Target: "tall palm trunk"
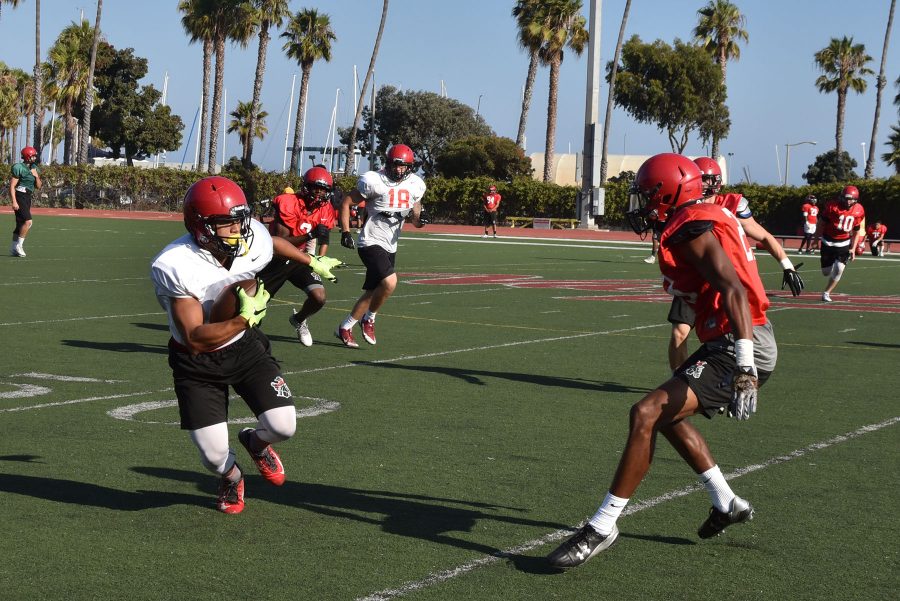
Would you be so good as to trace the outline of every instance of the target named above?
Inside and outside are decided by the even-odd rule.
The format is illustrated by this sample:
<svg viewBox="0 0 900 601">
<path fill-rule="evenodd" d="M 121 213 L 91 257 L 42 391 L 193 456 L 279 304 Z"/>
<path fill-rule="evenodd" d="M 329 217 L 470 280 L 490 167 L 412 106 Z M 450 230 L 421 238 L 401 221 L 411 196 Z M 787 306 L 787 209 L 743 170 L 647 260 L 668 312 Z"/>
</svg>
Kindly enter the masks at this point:
<svg viewBox="0 0 900 601">
<path fill-rule="evenodd" d="M 555 138 L 558 102 L 558 97 L 559 75 L 561 60 L 561 56 L 557 54 L 552 60 L 550 64 L 549 89 L 546 136 L 545 147 L 545 160 L 543 176 L 543 182 L 552 182 L 554 155 Z"/>
<path fill-rule="evenodd" d="M 844 178 L 843 146 L 843 131 L 845 120 L 845 116 L 847 89 L 846 86 L 838 87 L 837 94 L 837 114 L 835 138 L 835 150 L 836 154 L 835 158 L 837 169 L 838 178 Z"/>
<path fill-rule="evenodd" d="M 259 41 L 257 63 L 254 83 L 250 121 L 248 125 L 247 138 L 243 160 L 244 166 L 248 168 L 252 165 L 252 156 L 254 140 L 254 133 L 258 116 L 260 109 L 260 101 L 261 89 L 266 66 L 266 56 L 267 48 L 270 37 L 268 32 L 269 24 L 269 20 L 264 20 L 261 25 L 259 36 Z"/>
<path fill-rule="evenodd" d="M 300 163 L 302 162 L 300 143 L 302 131 L 304 126 L 303 117 L 307 100 L 309 80 L 312 67 L 312 63 L 305 63 L 301 65 L 301 83 L 298 98 L 297 112 L 295 119 L 295 129 L 290 162 L 290 171 L 295 174 L 298 169 L 298 158 Z"/>
<path fill-rule="evenodd" d="M 720 48 L 718 60 L 721 70 L 721 77 L 722 85 L 726 86 L 727 64 L 726 45 L 724 45 Z M 719 139 L 718 135 L 714 133 L 712 136 L 711 145 L 711 150 L 710 154 L 713 159 L 717 159 L 720 153 L 719 146 Z"/>
<path fill-rule="evenodd" d="M 631 0 L 626 0 L 626 4 L 624 10 L 619 32 L 617 43 L 613 58 L 609 84 L 608 97 L 603 130 L 601 159 L 600 170 L 600 185 L 605 184 L 607 179 L 608 165 L 608 141 L 614 101 L 614 96 L 617 73 L 618 61 L 620 57 L 623 44 L 623 40 L 628 16 L 630 9 Z"/>
<path fill-rule="evenodd" d="M 77 120 L 74 116 L 74 100 L 70 98 L 66 103 L 64 116 L 65 130 L 63 156 L 63 164 L 68 165 L 73 165 L 75 157 L 75 144 L 76 146 L 75 132 L 77 124 Z"/>
<path fill-rule="evenodd" d="M 197 165 L 195 165 L 196 171 L 203 172 L 206 164 L 206 157 L 208 138 L 207 139 L 209 124 L 209 94 L 211 63 L 213 51 L 213 42 L 210 38 L 203 41 L 203 65 L 202 74 L 201 113 Z"/>
<path fill-rule="evenodd" d="M 35 0 L 35 7 L 36 14 L 35 21 L 35 55 L 34 78 L 34 129 L 33 146 L 40 151 L 43 143 L 43 118 L 44 114 L 43 103 L 41 62 L 40 47 L 40 19 L 41 7 L 40 0 Z M 31 138 L 31 133 L 29 130 L 26 137 Z"/>
<path fill-rule="evenodd" d="M 102 7 L 102 0 L 98 0 L 92 48 L 91 53 L 87 84 L 84 102 L 84 114 L 81 125 L 80 141 L 79 145 L 78 164 L 86 164 L 88 160 L 88 142 L 90 133 L 91 119 L 91 113 L 93 106 L 93 85 L 97 51 L 99 42 L 100 26 Z"/>
<path fill-rule="evenodd" d="M 886 59 L 895 8 L 896 0 L 892 0 L 889 13 L 889 17 L 886 28 L 879 74 L 876 85 L 876 104 L 872 132 L 869 145 L 869 150 L 864 173 L 864 178 L 869 179 L 873 176 L 875 157 L 875 148 L 877 137 L 877 132 L 881 105 L 882 93 L 887 84 L 887 80 L 885 75 Z"/>
<path fill-rule="evenodd" d="M 516 141 L 516 145 L 524 150 L 525 144 L 525 134 L 527 119 L 533 93 L 533 88 L 539 62 L 539 48 L 536 48 L 531 52 L 523 97 Z"/>
<path fill-rule="evenodd" d="M 356 138 L 363 110 L 364 102 L 366 91 L 374 73 L 374 69 L 385 25 L 388 8 L 389 0 L 383 0 L 383 7 L 379 29 L 377 33 L 375 44 L 366 75 L 358 100 L 353 125 L 350 132 L 347 148 L 347 157 L 344 174 L 347 175 L 353 173 L 355 165 L 355 158 Z M 374 121 L 372 125 L 374 131 Z M 374 105 L 372 108 L 374 112 Z"/>
<path fill-rule="evenodd" d="M 219 128 L 221 117 L 221 103 L 223 86 L 224 68 L 225 34 L 224 32 L 217 32 L 215 42 L 215 53 L 216 57 L 214 86 L 210 127 L 208 170 L 208 174 L 214 174 L 216 166 Z"/>
</svg>

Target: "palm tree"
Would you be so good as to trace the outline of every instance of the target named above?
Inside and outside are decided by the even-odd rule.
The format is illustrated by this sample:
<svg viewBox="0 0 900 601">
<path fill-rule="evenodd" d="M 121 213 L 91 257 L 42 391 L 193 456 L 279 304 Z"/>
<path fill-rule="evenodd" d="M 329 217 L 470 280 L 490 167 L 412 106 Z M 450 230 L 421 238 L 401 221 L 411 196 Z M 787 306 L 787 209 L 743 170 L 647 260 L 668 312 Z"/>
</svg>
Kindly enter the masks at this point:
<svg viewBox="0 0 900 601">
<path fill-rule="evenodd" d="M 225 62 L 225 43 L 228 38 L 238 43 L 245 48 L 253 32 L 253 9 L 248 0 L 212 0 L 212 14 L 215 30 L 214 42 L 215 54 L 215 68 L 213 88 L 212 109 L 210 120 L 210 130 L 208 170 L 209 175 L 215 173 L 219 128 L 221 120 L 221 108 Z"/>
<path fill-rule="evenodd" d="M 4 4 L 8 4 L 15 9 L 22 0 L 0 0 L 0 11 L 2 11 L 2 7 Z M 0 12 L 0 16 L 2 16 L 2 12 Z"/>
<path fill-rule="evenodd" d="M 98 0 L 96 18 L 94 28 L 87 82 L 85 94 L 83 116 L 81 126 L 81 138 L 79 143 L 78 164 L 86 164 L 88 159 L 88 144 L 91 121 L 91 113 L 93 106 L 93 84 L 96 61 L 97 50 L 99 42 L 101 13 L 102 13 L 102 0 Z"/>
<path fill-rule="evenodd" d="M 564 56 L 564 49 L 568 48 L 580 55 L 588 41 L 589 34 L 586 28 L 586 18 L 581 14 L 582 0 L 545 0 L 540 10 L 545 27 L 544 43 L 540 52 L 541 62 L 550 67 L 544 172 L 543 182 L 551 181 L 553 164 L 558 102 L 559 72 Z"/>
<path fill-rule="evenodd" d="M 518 28 L 518 42 L 521 48 L 529 53 L 529 64 L 523 96 L 516 142 L 519 147 L 525 149 L 525 133 L 528 114 L 530 107 L 537 70 L 540 61 L 539 54 L 543 41 L 543 24 L 539 21 L 537 9 L 541 4 L 541 0 L 518 0 L 512 10 L 512 15 L 516 20 Z"/>
<path fill-rule="evenodd" d="M 740 48 L 737 43 L 740 39 L 745 43 L 749 41 L 748 33 L 744 28 L 746 19 L 737 6 L 726 0 L 710 0 L 709 4 L 697 12 L 700 16 L 699 21 L 693 32 L 695 38 L 710 54 L 721 68 L 723 88 L 726 86 L 727 64 L 729 60 L 740 60 Z M 719 156 L 719 140 L 717 135 L 713 135 L 711 153 L 714 158 Z"/>
<path fill-rule="evenodd" d="M 291 173 L 297 171 L 300 151 L 300 139 L 303 128 L 303 116 L 307 100 L 310 73 L 314 62 L 321 59 L 327 62 L 331 61 L 331 45 L 337 38 L 331 27 L 329 16 L 314 9 L 303 9 L 292 17 L 285 32 L 280 35 L 286 39 L 283 49 L 288 57 L 297 61 L 301 68 L 301 81 L 290 164 Z"/>
<path fill-rule="evenodd" d="M 194 168 L 199 172 L 203 172 L 205 165 L 207 142 L 209 103 L 209 91 L 211 62 L 215 33 L 215 25 L 212 14 L 213 4 L 208 0 L 181 0 L 178 6 L 179 11 L 183 13 L 181 21 L 185 32 L 191 37 L 190 42 L 201 41 L 203 46 L 202 88 L 201 97 L 201 118 L 199 134 L 199 150 L 197 164 Z"/>
<path fill-rule="evenodd" d="M 270 38 L 269 31 L 270 27 L 281 27 L 286 18 L 290 16 L 289 0 L 253 0 L 255 11 L 255 17 L 254 21 L 259 27 L 259 39 L 257 63 L 251 104 L 252 110 L 249 125 L 249 133 L 243 159 L 246 167 L 250 166 L 252 162 L 253 143 L 255 136 L 255 130 L 260 112 L 260 98 L 263 79 L 266 67 L 266 58 L 267 48 Z"/>
<path fill-rule="evenodd" d="M 891 126 L 892 132 L 889 137 L 886 145 L 890 148 L 890 152 L 882 154 L 882 160 L 886 162 L 889 166 L 893 166 L 896 175 L 900 175 L 900 126 L 896 125 Z"/>
<path fill-rule="evenodd" d="M 610 76 L 607 105 L 606 110 L 602 143 L 600 170 L 600 185 L 604 184 L 607 180 L 608 162 L 608 144 L 610 125 L 611 123 L 618 64 L 623 44 L 623 40 L 628 16 L 630 9 L 631 0 L 626 0 L 626 4 L 624 10 L 612 64 Z"/>
<path fill-rule="evenodd" d="M 849 90 L 859 93 L 865 92 L 867 83 L 864 77 L 875 73 L 865 65 L 873 58 L 866 53 L 864 44 L 853 44 L 853 38 L 844 36 L 842 39 L 832 38 L 828 46 L 815 53 L 815 61 L 824 74 L 818 77 L 815 83 L 819 91 L 824 93 L 837 92 L 838 100 L 835 139 L 835 155 L 838 159 L 837 168 L 839 177 L 843 178 L 844 165 L 840 159 L 843 155 L 843 133 L 847 94 Z"/>
<path fill-rule="evenodd" d="M 50 78 L 56 101 L 64 117 L 65 128 L 64 163 L 69 166 L 75 162 L 75 133 L 77 122 L 75 115 L 76 106 L 81 102 L 86 90 L 88 65 L 91 44 L 93 39 L 93 31 L 87 21 L 83 21 L 79 24 L 73 24 L 65 28 L 48 52 L 48 60 L 50 64 Z"/>
<path fill-rule="evenodd" d="M 41 46 L 40 39 L 40 21 L 41 9 L 40 0 L 35 0 L 35 58 L 33 83 L 34 113 L 34 129 L 33 146 L 40 151 L 42 149 L 43 131 L 43 93 L 41 56 L 40 51 Z M 30 137 L 31 131 L 26 132 L 26 137 Z"/>
<path fill-rule="evenodd" d="M 877 136 L 877 130 L 880 113 L 882 93 L 887 83 L 887 79 L 885 75 L 886 59 L 895 8 L 896 0 L 891 0 L 891 4 L 889 13 L 889 17 L 886 28 L 879 75 L 876 81 L 876 104 L 872 132 L 869 147 L 869 153 L 866 162 L 864 173 L 864 178 L 868 179 L 872 177 L 874 171 L 875 153 L 875 147 Z"/>
<path fill-rule="evenodd" d="M 250 147 L 249 138 L 252 135 L 262 141 L 268 133 L 266 121 L 268 113 L 260 108 L 254 119 L 252 102 L 238 102 L 237 108 L 229 114 L 232 118 L 227 129 L 227 133 L 238 133 L 243 148 L 242 159 L 248 165 L 247 156 Z M 251 121 L 256 121 L 256 126 L 251 129 Z"/>
<path fill-rule="evenodd" d="M 387 16 L 389 0 L 383 0 L 383 5 L 380 25 L 377 33 L 373 51 L 357 104 L 356 111 L 353 124 L 350 131 L 347 148 L 347 159 L 344 174 L 347 175 L 353 173 L 355 164 L 355 154 L 356 138 L 363 110 L 364 100 L 368 86 L 373 77 L 375 64 L 381 41 Z"/>
</svg>

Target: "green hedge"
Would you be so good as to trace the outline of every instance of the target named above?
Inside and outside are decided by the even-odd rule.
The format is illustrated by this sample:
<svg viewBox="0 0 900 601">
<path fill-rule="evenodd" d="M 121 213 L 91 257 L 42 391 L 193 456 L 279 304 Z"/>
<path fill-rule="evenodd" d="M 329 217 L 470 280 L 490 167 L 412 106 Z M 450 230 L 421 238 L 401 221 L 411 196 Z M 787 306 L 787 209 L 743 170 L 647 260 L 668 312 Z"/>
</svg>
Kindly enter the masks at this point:
<svg viewBox="0 0 900 601">
<path fill-rule="evenodd" d="M 44 189 L 35 206 L 83 208 L 113 208 L 123 210 L 181 211 L 180 203 L 187 188 L 202 176 L 193 172 L 162 168 L 150 169 L 121 167 L 65 166 L 43 166 Z M 544 183 L 528 178 L 517 179 L 511 182 L 499 182 L 486 178 L 457 179 L 429 178 L 425 204 L 434 221 L 441 223 L 474 224 L 481 222 L 482 195 L 490 184 L 496 185 L 503 199 L 500 209 L 501 218 L 509 216 L 574 218 L 578 188 Z M 724 191 L 742 193 L 750 200 L 756 219 L 775 234 L 796 234 L 801 222 L 800 209 L 807 194 L 812 193 L 819 197 L 821 207 L 826 199 L 840 191 L 841 186 L 835 184 L 798 187 L 743 185 L 730 186 Z M 864 180 L 849 183 L 857 186 L 870 223 L 879 218 L 888 226 L 889 238 L 900 237 L 900 176 L 888 179 Z M 251 202 L 272 198 L 288 186 L 299 189 L 302 178 L 295 175 L 260 171 L 223 174 L 243 186 Z M 598 220 L 601 225 L 616 228 L 625 227 L 624 215 L 628 202 L 628 186 L 623 183 L 611 183 L 606 186 L 605 215 Z M 335 185 L 343 191 L 353 190 L 357 178 L 338 176 Z M 3 203 L 9 204 L 8 185 L 4 185 L 0 193 Z"/>
</svg>

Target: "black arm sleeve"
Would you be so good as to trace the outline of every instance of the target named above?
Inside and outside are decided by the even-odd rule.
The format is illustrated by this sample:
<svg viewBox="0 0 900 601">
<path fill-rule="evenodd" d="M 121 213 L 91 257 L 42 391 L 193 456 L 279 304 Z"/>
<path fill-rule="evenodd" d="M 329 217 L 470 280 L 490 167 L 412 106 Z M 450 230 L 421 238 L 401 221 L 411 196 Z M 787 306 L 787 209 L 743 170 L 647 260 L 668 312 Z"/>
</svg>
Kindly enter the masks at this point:
<svg viewBox="0 0 900 601">
<path fill-rule="evenodd" d="M 698 220 L 685 223 L 676 231 L 668 237 L 669 244 L 676 245 L 692 240 L 704 233 L 712 230 L 715 222 L 703 220 L 703 221 Z"/>
</svg>

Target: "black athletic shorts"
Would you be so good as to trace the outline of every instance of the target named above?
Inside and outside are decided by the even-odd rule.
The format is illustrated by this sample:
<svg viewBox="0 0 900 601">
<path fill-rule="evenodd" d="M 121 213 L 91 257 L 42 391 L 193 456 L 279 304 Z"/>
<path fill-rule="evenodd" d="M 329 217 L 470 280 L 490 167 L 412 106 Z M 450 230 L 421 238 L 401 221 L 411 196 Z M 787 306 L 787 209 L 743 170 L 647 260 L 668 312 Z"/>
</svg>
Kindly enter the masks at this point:
<svg viewBox="0 0 900 601">
<path fill-rule="evenodd" d="M 19 206 L 19 209 L 15 211 L 16 233 L 18 233 L 21 225 L 23 225 L 28 221 L 32 220 L 31 208 L 32 206 L 33 194 L 29 189 L 24 192 L 16 189 L 16 200 Z"/>
<path fill-rule="evenodd" d="M 736 366 L 733 348 L 733 340 L 729 335 L 704 344 L 676 370 L 674 376 L 685 381 L 698 398 L 701 413 L 709 419 L 728 408 L 732 397 L 732 383 Z M 777 358 L 777 349 L 771 324 L 760 326 L 754 326 L 754 354 L 760 387 L 768 380 L 774 369 Z"/>
<path fill-rule="evenodd" d="M 667 319 L 671 324 L 685 324 L 690 325 L 693 329 L 696 319 L 696 315 L 694 311 L 683 297 L 675 296 L 672 301 Z"/>
<path fill-rule="evenodd" d="M 395 272 L 395 265 L 396 253 L 390 253 L 381 247 L 376 245 L 358 248 L 358 254 L 366 268 L 366 274 L 364 283 L 362 288 L 367 291 L 374 290 L 379 285 L 381 281 Z"/>
<path fill-rule="evenodd" d="M 839 247 L 830 246 L 823 241 L 820 245 L 820 262 L 823 269 L 831 267 L 835 262 L 848 263 L 850 255 L 850 245 Z"/>
<path fill-rule="evenodd" d="M 664 221 L 655 220 L 652 225 L 653 235 L 653 239 L 659 241 L 662 233 L 666 226 L 666 222 Z"/>
<path fill-rule="evenodd" d="M 497 226 L 497 212 L 495 211 L 489 212 L 484 210 L 483 215 L 483 223 L 485 227 L 490 226 Z"/>
<path fill-rule="evenodd" d="M 272 356 L 270 342 L 258 328 L 251 328 L 236 342 L 220 350 L 196 355 L 190 354 L 179 344 L 170 338 L 169 345 L 169 364 L 173 371 L 174 386 L 177 397 L 182 429 L 193 430 L 228 421 L 229 386 L 242 397 L 255 416 L 274 408 L 294 405 L 290 389 L 282 377 L 279 364 Z"/>
<path fill-rule="evenodd" d="M 278 292 L 285 282 L 290 281 L 295 287 L 308 293 L 315 288 L 324 288 L 321 277 L 312 270 L 309 266 L 280 258 L 275 256 L 270 263 L 261 271 L 256 276 L 263 281 L 266 290 L 273 296 Z"/>
</svg>

